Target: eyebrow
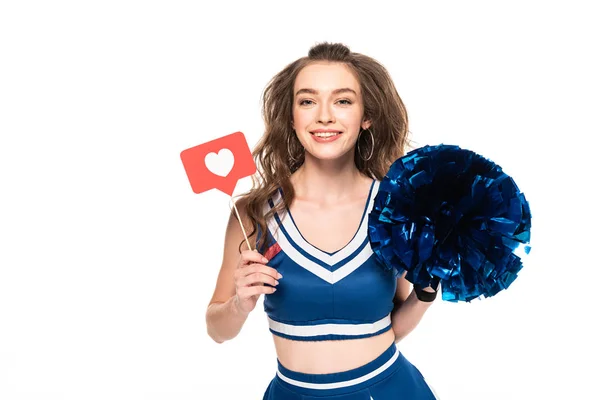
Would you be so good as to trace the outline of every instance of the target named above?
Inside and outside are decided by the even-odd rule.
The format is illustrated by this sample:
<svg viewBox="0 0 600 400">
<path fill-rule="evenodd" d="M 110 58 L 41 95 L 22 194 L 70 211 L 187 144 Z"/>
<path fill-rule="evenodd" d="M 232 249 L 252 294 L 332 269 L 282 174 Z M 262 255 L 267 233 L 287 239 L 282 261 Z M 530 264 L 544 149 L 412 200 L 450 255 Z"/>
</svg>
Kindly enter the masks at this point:
<svg viewBox="0 0 600 400">
<path fill-rule="evenodd" d="M 317 95 L 319 92 L 317 90 L 309 88 L 305 88 L 301 89 L 296 92 L 296 96 L 303 93 L 307 93 Z M 349 88 L 340 88 L 333 91 L 332 94 L 337 94 L 345 92 L 350 92 L 354 94 L 354 95 L 358 95 L 357 94 L 353 89 Z"/>
</svg>

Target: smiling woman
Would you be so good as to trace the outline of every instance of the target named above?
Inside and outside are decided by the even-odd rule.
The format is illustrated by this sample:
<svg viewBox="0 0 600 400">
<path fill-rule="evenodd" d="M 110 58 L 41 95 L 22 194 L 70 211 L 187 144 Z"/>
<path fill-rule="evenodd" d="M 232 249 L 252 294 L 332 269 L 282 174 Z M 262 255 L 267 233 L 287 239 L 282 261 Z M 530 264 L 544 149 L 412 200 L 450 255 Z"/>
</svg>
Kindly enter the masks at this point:
<svg viewBox="0 0 600 400">
<path fill-rule="evenodd" d="M 435 399 L 434 395 L 417 368 L 400 353 L 395 343 L 414 329 L 432 302 L 418 299 L 408 281 L 381 268 L 371 248 L 368 236 L 368 217 L 381 181 L 391 164 L 404 154 L 407 131 L 406 110 L 385 68 L 372 58 L 351 51 L 342 44 L 323 43 L 310 48 L 309 55 L 290 64 L 274 77 L 265 90 L 263 109 L 266 131 L 254 151 L 258 169 L 253 189 L 238 201 L 241 223 L 248 227 L 255 249 L 240 251 L 244 238 L 235 214 L 231 214 L 227 229 L 223 262 L 213 297 L 207 311 L 208 334 L 218 343 L 235 338 L 261 294 L 265 294 L 264 307 L 277 355 L 277 371 L 264 396 L 268 400 L 321 399 L 333 397 L 338 400 Z"/>
<path fill-rule="evenodd" d="M 370 121 L 362 120 L 364 112 L 360 84 L 352 70 L 344 64 L 325 62 L 315 62 L 305 67 L 299 72 L 294 85 L 295 97 L 293 111 L 293 125 L 297 138 L 307 153 L 307 156 L 323 160 L 334 159 L 343 156 L 348 157 L 355 146 L 360 131 L 368 129 L 371 125 Z M 334 142 L 335 146 L 320 146 L 316 144 Z"/>
</svg>

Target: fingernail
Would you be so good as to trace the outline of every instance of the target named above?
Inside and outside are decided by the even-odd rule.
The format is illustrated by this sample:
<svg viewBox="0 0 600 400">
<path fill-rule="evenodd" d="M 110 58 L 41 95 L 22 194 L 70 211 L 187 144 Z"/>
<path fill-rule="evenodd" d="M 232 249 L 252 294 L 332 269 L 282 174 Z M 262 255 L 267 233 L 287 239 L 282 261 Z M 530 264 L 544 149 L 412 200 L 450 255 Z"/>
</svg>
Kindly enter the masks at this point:
<svg viewBox="0 0 600 400">
<path fill-rule="evenodd" d="M 281 279 L 282 277 L 282 276 L 279 272 L 278 274 L 278 279 Z"/>
<path fill-rule="evenodd" d="M 267 258 L 263 257 L 262 259 L 264 263 L 265 261 L 265 263 L 269 261 Z"/>
</svg>

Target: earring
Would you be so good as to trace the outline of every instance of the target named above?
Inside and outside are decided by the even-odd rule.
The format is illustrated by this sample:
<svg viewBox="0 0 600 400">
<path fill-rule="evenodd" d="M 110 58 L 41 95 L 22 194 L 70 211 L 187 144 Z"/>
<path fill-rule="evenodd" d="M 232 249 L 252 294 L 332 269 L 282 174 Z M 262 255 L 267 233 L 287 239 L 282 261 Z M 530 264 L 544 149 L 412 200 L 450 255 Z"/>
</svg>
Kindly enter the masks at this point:
<svg viewBox="0 0 600 400">
<path fill-rule="evenodd" d="M 371 150 L 369 155 L 366 159 L 362 156 L 358 142 L 357 143 L 357 150 L 361 159 L 364 161 L 366 161 L 370 160 L 373 154 L 374 146 L 374 138 L 372 133 L 368 127 L 366 130 L 367 131 L 368 131 L 371 137 L 372 144 L 371 146 Z M 359 140 L 362 134 L 365 130 L 363 130 L 359 135 Z"/>
</svg>

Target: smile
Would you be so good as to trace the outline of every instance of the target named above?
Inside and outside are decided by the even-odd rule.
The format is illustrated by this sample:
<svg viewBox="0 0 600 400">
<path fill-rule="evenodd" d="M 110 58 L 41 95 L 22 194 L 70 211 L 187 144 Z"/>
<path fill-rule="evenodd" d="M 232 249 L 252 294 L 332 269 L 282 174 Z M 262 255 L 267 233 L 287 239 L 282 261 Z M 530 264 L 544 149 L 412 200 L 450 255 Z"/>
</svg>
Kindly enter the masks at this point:
<svg viewBox="0 0 600 400">
<path fill-rule="evenodd" d="M 341 134 L 341 132 L 311 132 L 311 134 L 318 137 L 325 138 L 338 135 L 339 134 Z"/>
<path fill-rule="evenodd" d="M 311 135 L 316 142 L 321 143 L 326 143 L 334 141 L 338 139 L 342 134 L 341 132 L 324 132 L 312 133 L 311 131 Z"/>
</svg>

